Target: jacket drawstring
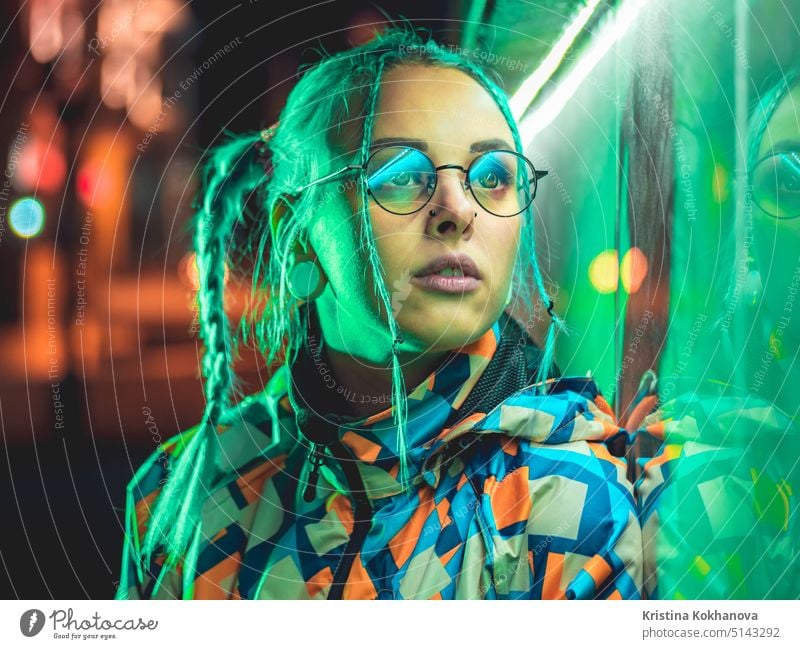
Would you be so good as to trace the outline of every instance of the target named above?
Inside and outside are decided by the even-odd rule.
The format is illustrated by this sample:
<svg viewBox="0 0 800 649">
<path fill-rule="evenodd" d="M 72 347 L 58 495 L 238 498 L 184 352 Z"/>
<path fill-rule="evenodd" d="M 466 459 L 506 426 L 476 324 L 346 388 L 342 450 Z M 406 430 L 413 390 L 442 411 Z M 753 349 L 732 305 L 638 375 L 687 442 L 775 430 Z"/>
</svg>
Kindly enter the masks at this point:
<svg viewBox="0 0 800 649">
<path fill-rule="evenodd" d="M 323 461 L 323 454 L 320 452 L 318 443 L 311 442 L 308 459 L 311 464 L 311 468 L 306 486 L 304 490 L 303 497 L 304 501 L 308 503 L 314 501 L 319 476 L 320 468 Z"/>
</svg>

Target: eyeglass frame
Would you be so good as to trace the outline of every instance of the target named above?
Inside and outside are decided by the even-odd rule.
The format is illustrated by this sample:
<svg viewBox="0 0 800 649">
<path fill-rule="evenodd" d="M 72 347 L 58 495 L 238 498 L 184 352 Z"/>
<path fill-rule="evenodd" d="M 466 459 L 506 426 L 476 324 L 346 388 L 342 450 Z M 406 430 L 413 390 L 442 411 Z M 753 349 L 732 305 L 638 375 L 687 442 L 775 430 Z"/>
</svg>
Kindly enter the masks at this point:
<svg viewBox="0 0 800 649">
<path fill-rule="evenodd" d="M 371 189 L 367 185 L 367 194 L 372 196 L 376 203 L 391 213 L 400 216 L 407 216 L 420 211 L 431 201 L 438 186 L 439 176 L 439 171 L 446 169 L 457 169 L 465 175 L 462 185 L 480 207 L 498 218 L 510 218 L 518 215 L 525 211 L 534 201 L 538 187 L 538 181 L 549 174 L 549 170 L 537 170 L 531 161 L 525 156 L 516 151 L 505 149 L 493 149 L 483 152 L 472 160 L 466 168 L 460 165 L 452 164 L 437 166 L 426 153 L 416 147 L 405 145 L 387 145 L 378 148 L 369 155 L 365 163 L 361 164 L 352 163 L 300 187 L 290 195 L 295 198 L 301 193 L 311 187 L 328 181 L 347 172 L 357 170 L 366 171 L 372 158 L 385 149 L 394 148 L 405 148 L 415 150 L 429 160 L 434 171 L 435 183 L 428 199 L 412 212 L 402 213 L 394 212 L 384 207 L 373 195 Z M 475 194 L 469 181 L 469 172 L 476 161 L 490 153 L 510 153 L 523 159 L 533 171 L 533 176 L 528 182 L 533 185 L 533 191 L 529 202 L 516 213 L 509 215 L 499 215 L 485 208 Z"/>
<path fill-rule="evenodd" d="M 760 164 L 771 158 L 776 157 L 782 154 L 792 153 L 796 155 L 798 154 L 794 149 L 791 150 L 785 150 L 773 151 L 763 156 L 752 165 L 752 169 L 750 172 L 750 186 L 754 188 L 754 182 L 756 170 Z M 800 212 L 791 216 L 780 216 L 773 214 L 762 207 L 760 203 L 755 198 L 755 191 L 752 191 L 753 201 L 760 210 L 770 217 L 779 221 L 787 221 L 799 218 L 800 216 Z"/>
</svg>

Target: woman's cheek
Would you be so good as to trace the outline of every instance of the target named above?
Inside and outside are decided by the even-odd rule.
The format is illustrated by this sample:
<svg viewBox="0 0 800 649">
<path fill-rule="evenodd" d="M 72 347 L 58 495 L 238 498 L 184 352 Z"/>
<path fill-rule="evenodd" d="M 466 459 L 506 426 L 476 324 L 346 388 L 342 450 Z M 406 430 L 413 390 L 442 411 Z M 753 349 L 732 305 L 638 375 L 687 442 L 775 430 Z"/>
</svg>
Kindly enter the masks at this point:
<svg viewBox="0 0 800 649">
<path fill-rule="evenodd" d="M 324 271 L 337 296 L 341 299 L 357 299 L 362 302 L 362 294 L 367 294 L 363 279 L 368 269 L 366 254 L 361 248 L 360 231 L 357 218 L 347 211 L 347 203 L 336 205 L 336 209 L 320 215 L 311 228 L 310 242 L 317 253 Z M 332 206 L 337 202 L 331 201 Z"/>
<path fill-rule="evenodd" d="M 377 251 L 383 265 L 388 278 L 392 282 L 410 274 L 415 268 L 414 264 L 419 263 L 419 235 L 401 231 L 396 228 L 386 227 L 385 224 L 380 223 L 373 226 L 373 232 L 375 236 Z"/>
<path fill-rule="evenodd" d="M 508 228 L 494 239 L 490 240 L 490 244 L 492 248 L 489 252 L 488 258 L 497 260 L 497 264 L 496 268 L 498 276 L 498 281 L 502 284 L 506 284 L 509 282 L 514 269 L 516 258 L 518 252 L 520 240 L 520 236 L 519 225 Z"/>
</svg>

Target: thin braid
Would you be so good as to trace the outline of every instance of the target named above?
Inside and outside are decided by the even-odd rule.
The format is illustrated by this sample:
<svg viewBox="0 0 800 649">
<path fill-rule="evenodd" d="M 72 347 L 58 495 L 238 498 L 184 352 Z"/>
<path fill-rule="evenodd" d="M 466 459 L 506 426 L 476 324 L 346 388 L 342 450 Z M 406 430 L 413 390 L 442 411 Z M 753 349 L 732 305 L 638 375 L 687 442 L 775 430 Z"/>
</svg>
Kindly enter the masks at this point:
<svg viewBox="0 0 800 649">
<path fill-rule="evenodd" d="M 229 406 L 233 382 L 230 327 L 224 308 L 224 292 L 227 244 L 234 226 L 243 216 L 246 200 L 264 181 L 263 169 L 249 157 L 259 134 L 247 134 L 222 145 L 214 151 L 209 162 L 202 205 L 197 217 L 194 241 L 200 285 L 198 293 L 200 334 L 205 346 L 202 363 L 206 401 L 202 423 L 183 436 L 182 445 L 171 463 L 168 477 L 154 506 L 142 545 L 140 560 L 147 566 L 156 550 L 165 550 L 166 558 L 152 590 L 154 597 L 167 573 L 182 561 L 183 598 L 191 599 L 201 538 L 200 516 L 203 502 L 211 491 L 215 456 L 217 427 Z"/>
<path fill-rule="evenodd" d="M 385 307 L 392 340 L 391 348 L 392 360 L 392 394 L 393 412 L 397 438 L 397 448 L 399 460 L 398 483 L 405 489 L 409 482 L 407 426 L 408 408 L 405 381 L 400 362 L 397 346 L 404 339 L 392 310 L 390 296 L 382 279 L 384 275 L 383 268 L 377 249 L 368 210 L 369 198 L 366 183 L 361 183 L 362 220 L 364 224 L 362 230 L 362 245 L 367 249 L 373 272 L 373 285 Z M 367 102 L 361 149 L 361 159 L 366 160 L 368 155 L 381 79 L 385 66 L 387 56 L 391 54 L 391 49 L 378 58 L 374 80 Z"/>
</svg>

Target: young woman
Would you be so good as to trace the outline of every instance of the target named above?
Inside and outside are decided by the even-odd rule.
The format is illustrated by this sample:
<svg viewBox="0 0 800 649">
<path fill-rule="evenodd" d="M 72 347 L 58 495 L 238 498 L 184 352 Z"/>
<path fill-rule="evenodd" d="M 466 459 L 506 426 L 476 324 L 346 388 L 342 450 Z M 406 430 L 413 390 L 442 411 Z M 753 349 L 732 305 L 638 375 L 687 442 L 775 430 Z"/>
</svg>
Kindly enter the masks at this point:
<svg viewBox="0 0 800 649">
<path fill-rule="evenodd" d="M 622 432 L 591 378 L 554 379 L 552 360 L 555 327 L 560 326 L 534 258 L 532 202 L 542 175 L 526 157 L 503 91 L 473 63 L 412 31 L 394 28 L 366 44 L 327 59 L 305 72 L 292 92 L 275 128 L 227 142 L 213 153 L 196 232 L 207 405 L 203 423 L 166 443 L 139 470 L 128 489 L 127 535 L 118 598 L 639 598 L 641 590 L 641 535 L 624 461 L 610 455 L 604 443 Z M 248 239 L 256 261 L 252 270 L 254 293 L 266 295 L 253 330 L 267 361 L 281 364 L 264 390 L 231 406 L 233 343 L 223 308 L 226 258 L 254 195 L 257 203 Z M 533 315 L 537 290 L 552 320 L 541 352 L 505 309 L 519 303 Z"/>
</svg>

